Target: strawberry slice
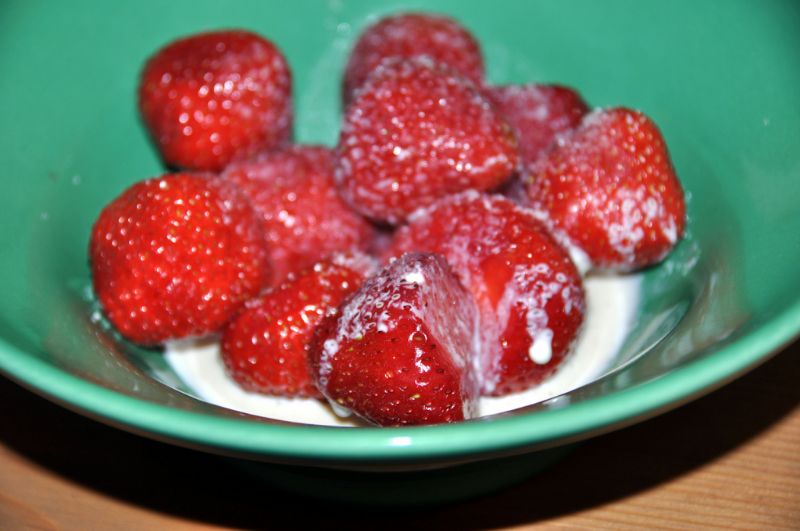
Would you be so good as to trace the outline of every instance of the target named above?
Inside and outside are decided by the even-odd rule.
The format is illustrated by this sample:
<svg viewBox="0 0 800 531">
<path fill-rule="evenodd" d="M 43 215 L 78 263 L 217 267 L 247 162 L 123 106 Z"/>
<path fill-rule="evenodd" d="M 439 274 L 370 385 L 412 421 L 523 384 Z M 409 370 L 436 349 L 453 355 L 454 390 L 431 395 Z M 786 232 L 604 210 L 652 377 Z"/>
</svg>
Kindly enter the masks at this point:
<svg viewBox="0 0 800 531">
<path fill-rule="evenodd" d="M 246 300 L 258 294 L 267 283 L 270 275 L 266 246 L 257 215 L 235 186 L 219 179 L 201 175 L 173 174 L 136 183 L 104 208 L 93 227 L 89 249 L 94 290 L 107 316 L 124 337 L 144 345 L 153 345 L 172 339 L 204 335 L 219 330 Z"/>
<path fill-rule="evenodd" d="M 222 173 L 222 177 L 236 184 L 248 197 L 259 215 L 268 244 L 273 271 L 273 285 L 277 285 L 291 272 L 306 268 L 336 252 L 363 251 L 370 247 L 374 233 L 372 226 L 363 218 L 348 207 L 338 194 L 333 178 L 333 155 L 329 149 L 319 146 L 295 146 L 264 153 L 250 160 L 232 164 Z"/>
<path fill-rule="evenodd" d="M 317 331 L 311 351 L 312 370 L 319 389 L 336 407 L 351 411 L 373 423 L 386 426 L 453 422 L 474 416 L 477 387 L 472 368 L 474 327 L 476 315 L 474 304 L 441 256 L 409 254 L 399 258 L 369 280 L 343 304 L 339 314 L 327 318 Z"/>
<path fill-rule="evenodd" d="M 527 202 L 550 227 L 556 235 L 586 254 L 596 269 L 627 271 L 649 266 L 662 260 L 678 242 L 684 233 L 686 213 L 683 190 L 672 166 L 664 139 L 654 123 L 641 112 L 623 108 L 595 110 L 586 116 L 579 128 L 559 139 L 558 143 L 533 166 L 527 185 Z"/>
<path fill-rule="evenodd" d="M 321 262 L 296 275 L 291 275 L 279 286 L 248 302 L 245 307 L 223 330 L 221 345 L 222 357 L 229 375 L 242 387 L 249 391 L 287 397 L 321 397 L 310 376 L 308 361 L 309 342 L 317 325 L 328 312 L 338 307 L 345 297 L 358 288 L 362 282 L 374 269 L 374 260 L 362 255 L 345 256 L 338 255 L 330 260 Z"/>
<path fill-rule="evenodd" d="M 521 160 L 523 166 L 533 163 L 554 140 L 557 135 L 573 129 L 579 125 L 583 117 L 589 110 L 588 106 L 577 92 L 570 88 L 556 85 L 527 84 L 486 87 L 485 93 L 497 110 L 512 127 L 517 135 Z"/>
<path fill-rule="evenodd" d="M 484 72 L 483 60 L 478 42 L 466 29 L 453 19 L 443 16 L 424 13 L 407 13 L 393 15 L 382 19 L 365 30 L 359 38 L 351 53 L 346 69 L 343 86 L 343 98 L 346 103 L 352 100 L 354 91 L 361 86 L 372 71 L 385 59 L 391 57 L 400 57 L 409 58 L 426 56 L 455 70 L 478 85 L 482 84 Z"/>
<path fill-rule="evenodd" d="M 446 198 L 413 214 L 408 224 L 398 230 L 393 244 L 386 256 L 396 256 L 411 251 L 439 253 L 443 255 L 477 302 L 480 315 L 480 356 L 477 360 L 484 395 L 502 395 L 526 389 L 553 373 L 569 353 L 582 323 L 585 307 L 581 278 L 566 252 L 554 241 L 533 214 L 504 198 L 471 191 Z"/>
<path fill-rule="evenodd" d="M 335 177 L 345 198 L 359 212 L 376 220 L 397 224 L 416 208 L 427 205 L 441 197 L 471 188 L 485 190 L 497 187 L 511 176 L 518 163 L 516 140 L 510 128 L 473 84 L 451 70 L 424 58 L 407 60 L 389 59 L 374 71 L 347 110 L 340 138 Z"/>
<path fill-rule="evenodd" d="M 261 150 L 272 148 L 287 142 L 291 136 L 292 119 L 291 98 L 291 74 L 285 58 L 273 43 L 255 34 L 244 31 L 220 31 L 193 35 L 176 41 L 161 49 L 149 59 L 142 73 L 139 89 L 139 106 L 141 114 L 166 164 L 179 168 L 208 171 L 219 171 L 232 161 L 246 158 Z"/>
</svg>

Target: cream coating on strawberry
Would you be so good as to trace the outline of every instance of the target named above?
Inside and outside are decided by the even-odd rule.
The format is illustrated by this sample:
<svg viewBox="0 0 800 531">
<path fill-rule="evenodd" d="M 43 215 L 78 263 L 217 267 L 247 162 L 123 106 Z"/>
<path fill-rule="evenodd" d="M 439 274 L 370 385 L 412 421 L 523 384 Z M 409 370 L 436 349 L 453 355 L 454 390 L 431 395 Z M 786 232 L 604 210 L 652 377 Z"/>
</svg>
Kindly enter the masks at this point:
<svg viewBox="0 0 800 531">
<path fill-rule="evenodd" d="M 104 208 L 93 227 L 89 249 L 94 291 L 106 315 L 121 334 L 133 342 L 145 345 L 155 345 L 168 340 L 205 335 L 219 330 L 246 300 L 256 295 L 267 284 L 270 274 L 265 241 L 257 218 L 249 203 L 232 184 L 206 175 L 174 174 L 138 182 Z"/>
<path fill-rule="evenodd" d="M 518 158 L 516 140 L 510 128 L 473 84 L 451 70 L 424 58 L 408 60 L 388 59 L 375 70 L 346 112 L 340 138 L 335 178 L 345 199 L 359 212 L 376 220 L 398 225 L 415 209 L 429 204 L 441 197 L 469 189 L 489 190 L 499 186 L 509 178 L 517 167 Z"/>
<path fill-rule="evenodd" d="M 351 411 L 371 422 L 381 425 L 427 424 L 458 421 L 474 416 L 478 388 L 473 369 L 476 310 L 473 302 L 443 258 L 435 255 L 407 254 L 394 261 L 370 279 L 342 305 L 338 313 L 327 318 L 317 331 L 311 351 L 312 369 L 319 389 L 336 407 Z"/>
<path fill-rule="evenodd" d="M 570 352 L 583 321 L 585 304 L 581 278 L 566 252 L 550 236 L 533 214 L 504 198 L 468 191 L 439 201 L 412 214 L 407 225 L 398 230 L 393 244 L 386 256 L 396 256 L 410 251 L 442 253 L 477 302 L 480 314 L 479 356 L 475 359 L 476 372 L 480 375 L 483 395 L 501 395 L 526 389 L 552 374 Z"/>
<path fill-rule="evenodd" d="M 259 215 L 267 241 L 273 270 L 273 284 L 278 284 L 291 272 L 306 268 L 336 252 L 363 251 L 371 245 L 375 231 L 366 219 L 351 210 L 338 194 L 333 178 L 333 155 L 329 149 L 321 146 L 295 145 L 278 150 L 262 153 L 252 159 L 230 165 L 222 172 L 222 177 L 236 184 L 248 197 Z"/>
<path fill-rule="evenodd" d="M 652 265 L 664 259 L 684 234 L 686 218 L 684 194 L 671 162 L 664 139 L 655 124 L 641 112 L 624 108 L 598 109 L 586 116 L 577 129 L 559 139 L 556 145 L 533 165 L 526 186 L 526 202 L 560 239 L 579 249 L 589 257 L 595 269 L 628 271 Z"/>
<path fill-rule="evenodd" d="M 141 114 L 166 165 L 192 170 L 219 171 L 232 161 L 244 159 L 262 150 L 279 146 L 290 140 L 292 124 L 291 93 L 291 75 L 287 62 L 278 48 L 271 42 L 253 33 L 239 30 L 202 33 L 177 40 L 162 48 L 148 60 L 142 73 L 139 88 L 139 106 Z"/>
<path fill-rule="evenodd" d="M 359 38 L 350 55 L 346 68 L 343 85 L 343 99 L 346 103 L 352 101 L 354 92 L 361 86 L 373 70 L 385 59 L 391 57 L 399 57 L 408 58 L 425 56 L 448 66 L 479 86 L 483 83 L 484 69 L 481 51 L 478 43 L 470 33 L 456 21 L 448 17 L 426 13 L 404 13 L 385 17 L 365 30 Z"/>
<path fill-rule="evenodd" d="M 221 344 L 222 359 L 231 378 L 248 391 L 284 397 L 321 397 L 310 375 L 308 357 L 309 344 L 317 325 L 327 313 L 336 308 L 346 297 L 360 286 L 363 280 L 377 268 L 375 260 L 365 255 L 336 255 L 330 260 L 319 262 L 309 269 L 291 275 L 280 285 L 247 302 L 244 309 L 223 329 Z"/>
</svg>

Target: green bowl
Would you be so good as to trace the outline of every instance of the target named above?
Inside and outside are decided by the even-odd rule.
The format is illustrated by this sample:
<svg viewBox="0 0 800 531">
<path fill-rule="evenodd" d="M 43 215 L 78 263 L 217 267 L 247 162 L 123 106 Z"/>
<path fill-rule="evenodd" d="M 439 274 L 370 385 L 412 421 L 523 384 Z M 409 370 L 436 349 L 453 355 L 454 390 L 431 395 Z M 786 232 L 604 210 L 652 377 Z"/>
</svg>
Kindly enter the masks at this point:
<svg viewBox="0 0 800 531">
<path fill-rule="evenodd" d="M 289 2 L 5 2 L 0 19 L 0 105 L 4 196 L 14 198 L 0 213 L 3 250 L 0 262 L 0 369 L 12 379 L 65 406 L 130 431 L 219 454 L 279 464 L 268 474 L 276 483 L 297 484 L 294 471 L 316 466 L 315 483 L 329 490 L 347 471 L 386 470 L 410 472 L 446 468 L 471 474 L 480 491 L 534 468 L 503 465 L 515 456 L 526 457 L 650 417 L 707 393 L 765 360 L 800 331 L 800 90 L 800 5 L 791 0 L 770 2 L 505 1 L 487 4 L 454 0 L 398 2 L 328 0 L 304 3 L 302 9 Z M 555 400 L 496 417 L 434 427 L 339 429 L 268 421 L 214 406 L 192 397 L 158 352 L 139 349 L 122 341 L 99 320 L 90 296 L 86 250 L 90 226 L 104 204 L 133 182 L 164 171 L 138 119 L 134 98 L 139 70 L 148 54 L 175 37 L 212 28 L 245 27 L 269 37 L 283 49 L 294 70 L 298 141 L 335 144 L 339 117 L 339 81 L 348 50 L 358 32 L 378 15 L 415 8 L 450 13 L 472 29 L 483 45 L 491 82 L 559 82 L 577 87 L 594 106 L 623 105 L 642 109 L 660 124 L 689 197 L 689 235 L 665 263 L 644 273 L 642 302 L 635 325 L 607 375 Z"/>
</svg>

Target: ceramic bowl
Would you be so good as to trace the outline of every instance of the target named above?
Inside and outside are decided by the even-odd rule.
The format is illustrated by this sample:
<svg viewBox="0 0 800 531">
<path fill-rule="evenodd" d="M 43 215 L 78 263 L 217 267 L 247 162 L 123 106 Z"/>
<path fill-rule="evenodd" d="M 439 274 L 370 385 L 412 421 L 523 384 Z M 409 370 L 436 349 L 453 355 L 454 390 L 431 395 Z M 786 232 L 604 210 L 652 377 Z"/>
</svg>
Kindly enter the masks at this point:
<svg viewBox="0 0 800 531">
<path fill-rule="evenodd" d="M 650 417 L 707 393 L 754 367 L 786 344 L 800 329 L 800 91 L 800 7 L 793 1 L 762 3 L 734 1 L 724 3 L 608 1 L 530 2 L 523 0 L 491 4 L 453 1 L 380 2 L 331 0 L 305 3 L 248 1 L 225 3 L 207 1 L 129 2 L 9 3 L 0 18 L 0 120 L 4 205 L 0 212 L 3 249 L 0 261 L 0 368 L 8 377 L 69 408 L 130 431 L 219 454 L 278 464 L 268 475 L 278 483 L 298 485 L 297 470 L 316 471 L 315 484 L 327 490 L 348 471 L 383 470 L 406 472 L 440 469 L 439 478 L 460 470 L 474 475 L 476 487 L 456 487 L 452 495 L 486 489 L 529 472 L 544 449 L 555 448 Z M 334 145 L 338 134 L 340 77 L 347 54 L 358 32 L 382 13 L 421 8 L 451 14 L 470 28 L 482 43 L 491 82 L 558 82 L 577 87 L 593 106 L 625 105 L 642 109 L 660 125 L 689 198 L 689 234 L 666 262 L 642 274 L 642 295 L 634 325 L 606 375 L 559 398 L 496 417 L 433 427 L 341 429 L 268 421 L 214 406 L 193 397 L 157 351 L 140 349 L 123 341 L 98 320 L 91 299 L 86 251 L 90 227 L 103 205 L 135 181 L 164 172 L 138 117 L 134 98 L 138 75 L 146 56 L 173 38 L 202 30 L 243 26 L 266 36 L 282 47 L 294 71 L 297 140 Z"/>
</svg>

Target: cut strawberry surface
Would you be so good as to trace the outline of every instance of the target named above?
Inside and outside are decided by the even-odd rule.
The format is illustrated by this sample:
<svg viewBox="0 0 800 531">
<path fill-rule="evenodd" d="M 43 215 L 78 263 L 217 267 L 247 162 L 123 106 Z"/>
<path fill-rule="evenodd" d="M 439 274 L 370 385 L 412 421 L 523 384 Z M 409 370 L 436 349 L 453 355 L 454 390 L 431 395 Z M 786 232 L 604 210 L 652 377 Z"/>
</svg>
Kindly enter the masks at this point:
<svg viewBox="0 0 800 531">
<path fill-rule="evenodd" d="M 356 290 L 375 265 L 365 256 L 339 257 L 333 260 L 320 262 L 310 268 L 290 277 L 277 287 L 248 302 L 245 307 L 224 329 L 221 342 L 222 356 L 229 375 L 246 390 L 266 394 L 288 397 L 321 397 L 310 375 L 308 357 L 309 343 L 318 324 L 327 313 L 338 306 L 347 295 Z"/>
<path fill-rule="evenodd" d="M 381 425 L 431 424 L 457 421 L 474 416 L 478 390 L 473 368 L 476 310 L 473 302 L 443 258 L 435 255 L 407 254 L 394 261 L 375 276 L 369 279 L 342 306 L 338 315 L 329 316 L 318 329 L 311 352 L 312 369 L 320 391 L 336 406 L 353 412 L 371 422 Z"/>
<path fill-rule="evenodd" d="M 148 60 L 141 77 L 139 89 L 139 106 L 141 114 L 166 164 L 178 168 L 208 171 L 219 171 L 232 161 L 246 158 L 261 150 L 279 146 L 290 140 L 292 123 L 291 94 L 291 74 L 285 58 L 273 43 L 255 34 L 244 31 L 222 31 L 194 35 L 178 40 L 164 47 Z"/>
<path fill-rule="evenodd" d="M 444 199 L 413 214 L 407 226 L 401 227 L 387 256 L 396 256 L 410 251 L 439 253 L 444 256 L 477 302 L 480 315 L 480 355 L 476 361 L 484 395 L 501 395 L 526 389 L 553 373 L 570 351 L 583 321 L 585 302 L 580 276 L 567 254 L 549 235 L 532 213 L 499 196 L 490 196 L 471 191 Z"/>
<path fill-rule="evenodd" d="M 260 154 L 253 159 L 230 165 L 221 176 L 239 186 L 250 200 L 259 215 L 267 241 L 273 270 L 273 284 L 279 284 L 291 271 L 299 271 L 336 252 L 358 251 L 365 250 L 372 244 L 374 229 L 364 218 L 350 209 L 338 194 L 333 178 L 333 158 L 329 149 L 318 146 L 293 146 Z"/>
<path fill-rule="evenodd" d="M 499 186 L 513 174 L 518 162 L 516 140 L 510 128 L 473 84 L 452 71 L 427 59 L 389 60 L 375 70 L 346 111 L 340 139 L 335 177 L 343 195 L 356 210 L 376 220 L 398 225 L 415 209 L 429 204 L 441 197 L 468 189 L 488 190 Z"/>
<path fill-rule="evenodd" d="M 645 267 L 661 261 L 683 236 L 686 214 L 683 190 L 675 174 L 662 135 L 652 121 L 640 112 L 623 108 L 594 111 L 585 118 L 579 128 L 559 139 L 558 143 L 533 166 L 527 184 L 527 202 L 558 236 L 585 253 L 597 269 L 627 271 Z"/>
<path fill-rule="evenodd" d="M 105 313 L 121 334 L 137 344 L 152 345 L 172 339 L 204 335 L 219 330 L 246 300 L 256 295 L 268 282 L 270 274 L 265 241 L 257 218 L 249 203 L 232 184 L 208 176 L 175 174 L 137 183 L 105 207 L 93 227 L 89 251 L 95 293 Z"/>
</svg>

